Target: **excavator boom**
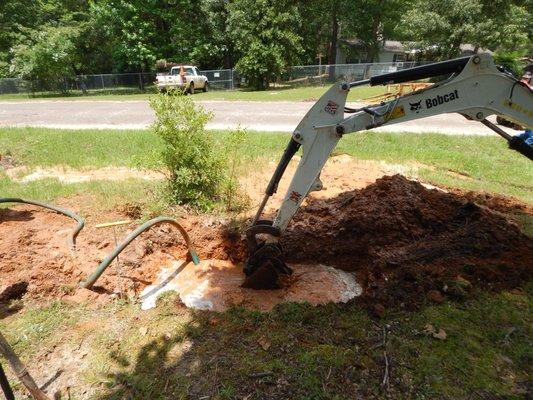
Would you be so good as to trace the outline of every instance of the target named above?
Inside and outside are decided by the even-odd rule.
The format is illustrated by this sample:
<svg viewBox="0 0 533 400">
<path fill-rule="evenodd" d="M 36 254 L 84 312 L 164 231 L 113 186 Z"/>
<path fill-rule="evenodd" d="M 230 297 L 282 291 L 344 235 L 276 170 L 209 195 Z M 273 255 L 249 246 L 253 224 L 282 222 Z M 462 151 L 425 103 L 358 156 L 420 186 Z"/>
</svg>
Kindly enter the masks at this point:
<svg viewBox="0 0 533 400">
<path fill-rule="evenodd" d="M 291 270 L 285 263 L 279 240 L 294 215 L 308 194 L 322 188 L 320 173 L 330 155 L 343 135 L 446 113 L 458 113 L 470 120 L 477 120 L 492 129 L 510 143 L 510 147 L 533 160 L 533 148 L 521 141 L 514 138 L 487 120 L 488 116 L 496 114 L 528 128 L 533 128 L 533 94 L 529 86 L 519 81 L 510 74 L 496 67 L 490 55 L 480 54 L 377 76 L 358 82 L 334 84 L 311 108 L 295 129 L 284 153 L 266 189 L 264 198 L 247 233 L 249 257 L 244 269 L 246 276 L 245 287 L 266 288 L 277 288 L 280 274 L 290 274 Z M 428 87 L 396 98 L 390 101 L 357 109 L 346 107 L 346 101 L 350 88 L 365 85 L 380 85 L 405 82 L 444 75 L 449 77 Z M 302 156 L 283 201 L 273 221 L 261 220 L 263 210 L 269 198 L 276 192 L 278 184 L 290 160 L 301 147 Z"/>
</svg>

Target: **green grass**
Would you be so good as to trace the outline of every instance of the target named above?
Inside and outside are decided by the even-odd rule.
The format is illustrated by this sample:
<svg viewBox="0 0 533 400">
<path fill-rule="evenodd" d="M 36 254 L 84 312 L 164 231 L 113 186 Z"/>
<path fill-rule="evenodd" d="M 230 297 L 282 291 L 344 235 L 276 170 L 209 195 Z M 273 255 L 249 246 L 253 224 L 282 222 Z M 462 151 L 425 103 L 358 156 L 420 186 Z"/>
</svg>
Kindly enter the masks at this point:
<svg viewBox="0 0 533 400">
<path fill-rule="evenodd" d="M 217 91 L 211 91 L 207 93 L 198 92 L 194 96 L 195 100 L 202 101 L 214 100 L 229 101 L 315 101 L 329 88 L 329 84 L 324 86 L 315 86 L 291 88 L 284 87 L 274 88 L 264 91 L 237 90 Z M 118 101 L 147 100 L 154 93 L 122 93 L 118 94 L 108 93 L 98 93 L 85 96 L 79 95 L 61 96 L 57 95 L 49 96 L 30 97 L 26 94 L 10 94 L 0 95 L 0 101 L 23 101 L 40 100 L 48 98 L 56 100 L 114 100 Z M 377 87 L 363 87 L 352 89 L 348 97 L 348 101 L 356 101 L 384 93 L 386 88 L 379 86 Z"/>
<path fill-rule="evenodd" d="M 450 399 L 493 398 L 522 399 L 533 355 L 530 344 L 532 289 L 530 284 L 524 292 L 498 293 L 477 292 L 472 299 L 459 303 L 449 301 L 440 306 L 427 306 L 416 312 L 389 310 L 383 320 L 374 320 L 355 303 L 314 307 L 306 304 L 286 304 L 278 306 L 270 313 L 259 313 L 236 308 L 223 313 L 193 311 L 177 306 L 173 295 L 165 295 L 156 309 L 141 312 L 135 303 L 118 301 L 96 310 L 56 303 L 15 314 L 0 322 L 0 327 L 26 361 L 39 348 L 41 354 L 62 344 L 77 361 L 76 381 L 70 382 L 73 399 L 79 398 L 88 391 L 91 399 L 106 400 L 130 398 L 171 399 L 199 398 L 205 396 L 215 399 L 249 398 L 336 399 Z M 446 330 L 447 340 L 440 340 L 422 334 L 426 323 Z M 384 349 L 391 364 L 391 381 L 388 389 L 381 386 L 384 368 Z M 384 330 L 388 331 L 386 347 L 382 347 Z M 266 351 L 258 342 L 270 345 Z M 38 366 L 30 364 L 30 371 Z"/>
<path fill-rule="evenodd" d="M 57 302 L 47 305 L 26 304 L 17 312 L 20 302 L 0 309 L 0 328 L 31 371 L 50 368 L 47 359 L 35 356 L 60 351 L 77 361 L 66 366 L 76 369 L 71 387 L 72 399 L 116 400 L 125 398 L 182 399 L 208 396 L 212 399 L 263 398 L 318 399 L 421 399 L 524 398 L 524 387 L 531 374 L 532 285 L 524 281 L 524 291 L 492 293 L 475 290 L 474 296 L 463 302 L 448 301 L 440 306 L 427 305 L 417 312 L 389 308 L 383 320 L 374 320 L 356 303 L 315 307 L 303 304 L 284 304 L 268 314 L 235 309 L 222 313 L 191 311 L 176 305 L 172 295 L 167 295 L 156 309 L 141 313 L 137 303 L 119 300 L 95 310 L 92 305 L 75 306 Z M 439 184 L 514 195 L 527 202 L 532 202 L 533 171 L 528 160 L 506 149 L 503 141 L 492 137 L 450 136 L 434 134 L 395 134 L 366 132 L 344 137 L 335 153 L 347 153 L 359 158 L 418 167 L 418 174 L 424 179 Z M 10 154 L 18 162 L 31 168 L 59 165 L 80 169 L 113 166 L 156 168 L 154 153 L 161 149 L 161 142 L 150 131 L 72 131 L 18 128 L 0 130 L 0 154 Z M 0 171 L 0 192 L 2 196 L 18 196 L 50 201 L 62 197 L 89 196 L 92 203 L 107 208 L 126 202 L 156 200 L 162 183 L 136 180 L 61 184 L 56 178 L 17 184 Z M 272 133 L 251 133 L 240 153 L 247 168 L 264 168 L 267 161 L 278 160 L 289 136 Z M 389 331 L 386 351 L 392 364 L 390 389 L 381 387 L 384 367 L 383 328 Z M 426 323 L 446 330 L 447 339 L 442 341 L 422 334 Z M 216 132 L 216 137 L 224 144 L 227 132 Z M 531 218 L 523 224 L 531 230 Z M 267 340 L 268 351 L 259 346 Z M 458 178 L 458 173 L 467 175 L 467 179 Z"/>
<path fill-rule="evenodd" d="M 349 154 L 360 159 L 381 160 L 391 163 L 417 166 L 419 177 L 435 184 L 472 190 L 480 190 L 514 196 L 526 202 L 533 203 L 533 169 L 527 159 L 515 152 L 507 149 L 504 141 L 496 137 L 456 136 L 436 134 L 402 134 L 367 132 L 344 136 L 335 152 Z M 39 128 L 0 128 L 0 154 L 10 154 L 20 163 L 29 167 L 61 165 L 77 169 L 116 166 L 147 168 L 158 168 L 155 155 L 161 148 L 161 141 L 148 130 L 132 131 L 100 130 L 88 131 L 54 130 Z M 275 133 L 264 133 L 254 132 L 249 134 L 240 154 L 244 164 L 263 169 L 267 161 L 277 161 L 286 144 L 288 136 Z M 56 182 L 36 182 L 26 185 L 12 183 L 5 178 L 0 178 L 0 187 L 4 193 L 14 193 L 38 194 L 40 185 L 49 200 L 53 199 L 52 194 L 71 195 L 87 186 L 91 190 L 100 190 L 97 184 L 81 184 L 66 188 Z M 228 133 L 223 131 L 217 131 L 216 136 L 223 145 Z M 140 191 L 139 196 L 143 196 L 144 191 Z"/>
<path fill-rule="evenodd" d="M 25 183 L 13 182 L 4 174 L 0 171 L 0 189 L 1 197 L 12 197 L 38 200 L 45 202 L 52 202 L 58 199 L 79 196 L 84 197 L 84 203 L 104 209 L 111 209 L 118 205 L 129 203 L 141 203 L 150 206 L 153 210 L 157 209 L 162 201 L 163 183 L 158 181 L 148 181 L 137 179 L 131 179 L 116 181 L 94 181 L 79 183 L 64 184 L 56 179 L 49 178 Z M 84 209 L 84 204 L 79 204 L 79 209 Z"/>
</svg>

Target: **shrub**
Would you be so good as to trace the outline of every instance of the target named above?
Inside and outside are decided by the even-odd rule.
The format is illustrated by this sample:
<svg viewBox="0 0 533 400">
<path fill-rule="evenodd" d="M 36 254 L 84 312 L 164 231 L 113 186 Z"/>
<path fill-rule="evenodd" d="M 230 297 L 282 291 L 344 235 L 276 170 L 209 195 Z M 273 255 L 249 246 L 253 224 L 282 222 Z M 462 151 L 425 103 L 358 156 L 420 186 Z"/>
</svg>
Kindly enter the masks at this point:
<svg viewBox="0 0 533 400">
<path fill-rule="evenodd" d="M 250 204 L 250 197 L 242 190 L 237 178 L 239 170 L 243 165 L 243 146 L 247 139 L 247 130 L 240 128 L 230 131 L 224 147 L 225 149 L 224 154 L 226 155 L 225 162 L 227 172 L 222 187 L 222 194 L 225 210 L 237 213 L 246 209 Z"/>
<path fill-rule="evenodd" d="M 212 113 L 206 111 L 200 106 L 196 106 L 191 96 L 186 96 L 180 91 L 174 90 L 167 93 L 161 93 L 151 98 L 150 103 L 156 114 L 156 120 L 150 128 L 164 141 L 164 148 L 161 155 L 162 161 L 169 173 L 169 191 L 171 199 L 178 204 L 189 204 L 205 210 L 212 208 L 216 201 L 220 199 L 225 178 L 224 165 L 224 157 L 219 149 L 212 134 L 205 129 L 205 125 L 212 117 Z"/>
<path fill-rule="evenodd" d="M 508 70 L 512 72 L 519 80 L 522 75 L 522 67 L 519 60 L 521 54 L 517 52 L 496 52 L 494 55 L 494 62 L 498 65 L 504 66 Z"/>
</svg>

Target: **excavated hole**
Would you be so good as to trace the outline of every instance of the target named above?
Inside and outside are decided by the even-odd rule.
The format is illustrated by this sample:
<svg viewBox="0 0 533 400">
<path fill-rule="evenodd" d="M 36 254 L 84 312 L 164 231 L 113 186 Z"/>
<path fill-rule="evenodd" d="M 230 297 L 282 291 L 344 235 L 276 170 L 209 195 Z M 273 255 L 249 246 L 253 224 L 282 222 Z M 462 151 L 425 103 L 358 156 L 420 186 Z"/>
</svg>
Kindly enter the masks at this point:
<svg viewBox="0 0 533 400">
<path fill-rule="evenodd" d="M 515 201 L 478 194 L 449 193 L 425 187 L 398 175 L 383 178 L 360 190 L 344 191 L 328 198 L 312 196 L 296 215 L 282 241 L 289 265 L 295 269 L 295 275 L 283 289 L 272 291 L 241 291 L 242 263 L 246 258 L 246 248 L 243 234 L 248 222 L 232 223 L 212 217 L 189 215 L 182 221 L 204 263 L 195 270 L 188 267 L 179 276 L 180 282 L 190 282 L 187 300 L 193 303 L 202 297 L 201 289 L 225 307 L 235 305 L 264 310 L 284 301 L 308 301 L 314 304 L 332 301 L 346 301 L 355 291 L 354 281 L 362 287 L 361 301 L 366 305 L 418 307 L 428 300 L 439 301 L 444 297 L 462 299 L 469 295 L 473 288 L 500 289 L 516 288 L 531 280 L 532 242 L 506 214 L 532 214 L 531 208 Z M 24 206 L 17 206 L 0 213 L 0 277 L 0 293 L 22 280 L 30 284 L 21 295 L 42 299 L 64 298 L 78 301 L 107 301 L 115 294 L 140 295 L 147 286 L 161 282 L 186 258 L 187 250 L 175 231 L 165 226 L 155 228 L 140 237 L 127 248 L 97 282 L 99 292 L 88 293 L 78 290 L 73 294 L 63 288 L 76 288 L 79 281 L 86 277 L 115 246 L 115 236 L 120 239 L 136 225 L 131 225 L 105 230 L 93 228 L 96 223 L 123 220 L 126 213 L 136 213 L 138 209 L 113 211 L 93 218 L 78 238 L 76 259 L 71 258 L 66 243 L 70 220 L 54 213 Z M 27 212 L 30 218 L 14 218 Z"/>
</svg>

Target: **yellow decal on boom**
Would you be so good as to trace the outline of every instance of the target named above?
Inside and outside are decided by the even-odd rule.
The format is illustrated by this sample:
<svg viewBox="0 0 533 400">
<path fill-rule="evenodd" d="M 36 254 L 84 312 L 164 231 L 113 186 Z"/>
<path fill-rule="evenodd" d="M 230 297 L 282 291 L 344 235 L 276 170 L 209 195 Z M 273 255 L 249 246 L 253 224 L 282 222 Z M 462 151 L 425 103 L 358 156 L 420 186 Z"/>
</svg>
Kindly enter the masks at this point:
<svg viewBox="0 0 533 400">
<path fill-rule="evenodd" d="M 403 106 L 396 106 L 389 114 L 387 120 L 397 119 L 405 116 L 405 111 Z"/>
<path fill-rule="evenodd" d="M 503 105 L 508 107 L 516 111 L 528 116 L 528 117 L 533 118 L 533 110 L 529 110 L 521 105 L 507 100 L 503 101 Z"/>
</svg>

